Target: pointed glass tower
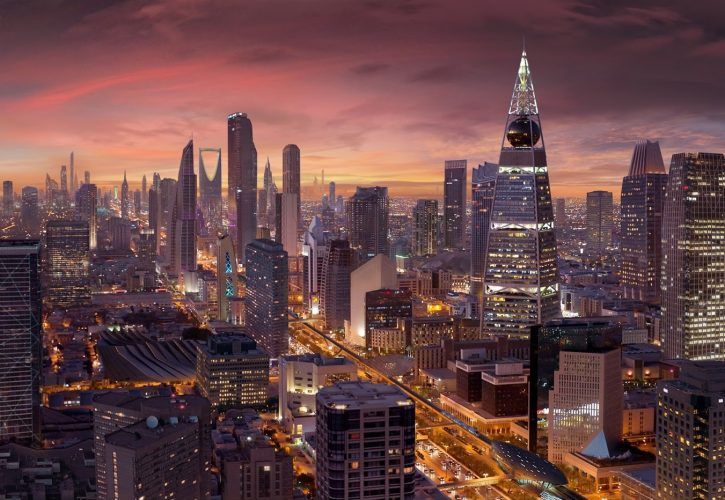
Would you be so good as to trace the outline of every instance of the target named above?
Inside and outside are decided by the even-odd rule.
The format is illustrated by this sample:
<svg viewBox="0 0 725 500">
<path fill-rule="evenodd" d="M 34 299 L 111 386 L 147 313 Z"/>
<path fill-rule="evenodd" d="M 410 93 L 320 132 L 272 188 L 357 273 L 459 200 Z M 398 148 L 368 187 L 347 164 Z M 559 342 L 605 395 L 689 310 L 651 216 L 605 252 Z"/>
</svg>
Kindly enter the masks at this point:
<svg viewBox="0 0 725 500">
<path fill-rule="evenodd" d="M 545 149 L 537 103 L 525 50 L 522 55 L 508 112 L 496 179 L 490 226 L 486 250 L 487 257 L 485 269 L 482 326 L 485 333 L 527 336 L 531 325 L 543 323 L 559 315 L 559 290 L 557 280 L 556 243 L 553 225 L 553 213 Z"/>
</svg>

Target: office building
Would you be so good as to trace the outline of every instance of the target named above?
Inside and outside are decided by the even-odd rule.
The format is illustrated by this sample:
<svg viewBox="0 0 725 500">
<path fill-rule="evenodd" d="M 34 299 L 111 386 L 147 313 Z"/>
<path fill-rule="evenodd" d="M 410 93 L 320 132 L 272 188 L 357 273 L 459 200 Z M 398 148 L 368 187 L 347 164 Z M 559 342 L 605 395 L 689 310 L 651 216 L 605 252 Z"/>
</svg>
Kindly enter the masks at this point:
<svg viewBox="0 0 725 500">
<path fill-rule="evenodd" d="M 660 289 L 662 254 L 662 228 L 664 203 L 668 177 L 665 170 L 659 143 L 646 140 L 638 142 L 635 147 L 628 175 L 623 179 L 621 194 L 621 222 L 620 241 L 621 255 L 620 282 L 626 297 L 656 304 L 660 304 Z"/>
<path fill-rule="evenodd" d="M 167 247 L 168 246 L 168 258 L 170 273 L 175 276 L 185 275 L 185 285 L 187 285 L 187 275 L 197 270 L 196 234 L 197 177 L 194 171 L 194 156 L 193 141 L 190 140 L 183 151 L 176 186 L 176 194 L 169 224 Z"/>
<path fill-rule="evenodd" d="M 366 338 L 365 319 L 366 315 L 365 306 L 366 292 L 382 289 L 397 289 L 397 274 L 395 266 L 391 260 L 384 254 L 379 254 L 372 259 L 366 262 L 351 273 L 350 282 L 350 324 L 346 332 L 346 341 L 354 345 L 361 346 L 366 346 Z"/>
<path fill-rule="evenodd" d="M 208 400 L 199 396 L 189 395 L 168 397 L 150 394 L 137 390 L 100 393 L 93 398 L 93 426 L 97 495 L 98 500 L 107 500 L 115 498 L 141 498 L 135 495 L 121 496 L 122 489 L 137 483 L 130 482 L 129 472 L 138 475 L 150 472 L 162 477 L 161 469 L 165 459 L 174 459 L 174 441 L 184 441 L 179 451 L 185 455 L 192 449 L 197 470 L 192 470 L 186 461 L 178 465 L 185 473 L 174 474 L 174 480 L 169 476 L 160 483 L 175 481 L 187 480 L 184 487 L 196 480 L 202 497 L 208 496 L 210 485 L 206 482 L 211 466 L 211 408 Z M 112 440 L 107 447 L 107 438 L 121 429 L 127 429 L 132 435 L 136 431 L 147 439 L 130 441 L 141 448 L 139 453 L 132 453 L 133 448 L 122 451 L 118 447 L 127 441 Z M 159 425 L 163 422 L 171 427 L 170 437 L 166 433 L 166 429 L 159 433 L 159 442 L 141 429 L 149 421 L 153 422 L 154 417 Z M 114 481 L 113 450 L 123 453 L 124 476 Z M 159 485 L 158 478 L 146 476 L 149 485 Z M 182 427 L 184 433 L 174 434 L 174 425 Z M 145 450 L 143 441 L 149 441 L 151 448 Z M 143 467 L 134 466 L 132 457 L 136 457 L 136 464 L 143 463 Z M 193 424 L 196 429 L 193 433 L 189 424 Z M 144 461 L 147 454 L 152 463 Z M 121 463 L 117 462 L 115 468 L 119 470 Z M 115 488 L 116 484 L 119 488 L 117 495 Z M 145 498 L 159 498 L 152 495 Z M 191 443 L 191 448 L 185 448 Z M 123 439 L 130 438 L 124 435 Z"/>
<path fill-rule="evenodd" d="M 238 296 L 240 288 L 237 265 L 236 254 L 232 238 L 228 235 L 224 235 L 219 238 L 217 243 L 218 247 L 217 264 L 217 298 L 219 314 L 218 319 L 222 321 L 231 322 L 232 314 L 231 306 L 233 298 Z"/>
<path fill-rule="evenodd" d="M 87 304 L 90 300 L 89 277 L 89 234 L 88 223 L 84 221 L 52 220 L 46 224 L 46 245 L 47 259 L 46 263 L 48 300 L 56 307 L 65 308 Z"/>
<path fill-rule="evenodd" d="M 606 254 L 608 248 L 612 246 L 613 214 L 613 200 L 612 193 L 607 191 L 595 191 L 587 193 L 586 210 L 586 252 L 590 258 L 601 260 Z"/>
<path fill-rule="evenodd" d="M 723 430 L 725 426 L 725 364 L 721 361 L 691 361 L 681 364 L 679 379 L 660 382 L 657 387 L 658 405 L 656 428 L 656 443 L 657 451 L 656 482 L 657 498 L 674 500 L 683 498 L 704 499 L 722 498 L 725 493 L 725 454 L 723 450 Z"/>
<path fill-rule="evenodd" d="M 236 334 L 217 334 L 209 337 L 205 345 L 201 344 L 197 346 L 196 371 L 196 379 L 200 394 L 209 400 L 212 405 L 219 405 L 225 408 L 250 406 L 257 407 L 263 406 L 267 399 L 267 388 L 269 381 L 269 355 L 257 347 L 257 343 L 246 335 Z"/>
<path fill-rule="evenodd" d="M 302 256 L 303 272 L 303 300 L 305 305 L 309 308 L 313 315 L 319 313 L 320 291 L 322 280 L 323 266 L 326 250 L 326 240 L 322 223 L 319 217 L 314 216 L 308 228 L 303 235 L 301 252 Z"/>
<path fill-rule="evenodd" d="M 257 196 L 257 151 L 253 141 L 252 123 L 245 113 L 235 113 L 228 116 L 228 198 L 230 218 L 236 213 L 236 222 L 238 258 L 243 262 L 245 258 L 246 247 L 256 238 L 257 222 L 256 206 Z"/>
<path fill-rule="evenodd" d="M 76 210 L 80 219 L 87 222 L 89 233 L 89 250 L 96 250 L 97 246 L 97 189 L 95 184 L 89 184 L 87 183 L 80 186 L 76 194 Z"/>
<path fill-rule="evenodd" d="M 38 189 L 32 186 L 26 186 L 22 188 L 21 197 L 20 222 L 27 233 L 36 235 L 39 233 L 38 226 L 40 223 L 40 218 L 38 204 L 39 200 Z"/>
<path fill-rule="evenodd" d="M 444 171 L 444 212 L 443 216 L 444 228 L 444 246 L 448 249 L 460 249 L 465 246 L 466 224 L 466 202 L 467 180 L 467 160 L 452 160 L 445 162 Z"/>
<path fill-rule="evenodd" d="M 437 200 L 431 199 L 421 199 L 416 201 L 416 205 L 413 210 L 413 245 L 412 254 L 418 256 L 433 255 L 437 254 L 438 216 L 438 204 Z"/>
<path fill-rule="evenodd" d="M 12 216 L 14 209 L 14 198 L 13 185 L 12 181 L 3 181 L 3 214 L 6 216 Z"/>
<path fill-rule="evenodd" d="M 121 190 L 120 209 L 121 219 L 129 219 L 129 205 L 130 201 L 129 196 L 129 188 L 126 175 L 126 171 L 124 171 L 124 177 L 122 183 Z"/>
<path fill-rule="evenodd" d="M 149 416 L 147 420 L 139 422 L 118 430 L 106 436 L 105 455 L 104 459 L 108 466 L 106 470 L 107 499 L 155 498 L 202 499 L 202 478 L 200 474 L 201 457 L 199 451 L 200 443 L 199 426 L 192 422 L 161 422 L 154 416 Z"/>
<path fill-rule="evenodd" d="M 41 379 L 43 352 L 41 336 L 42 314 L 41 286 L 39 273 L 40 263 L 40 243 L 36 240 L 18 240 L 0 239 L 0 335 L 0 438 L 0 442 L 15 439 L 21 441 L 40 441 L 40 431 Z"/>
<path fill-rule="evenodd" d="M 162 216 L 160 206 L 160 186 L 158 189 L 154 188 L 150 189 L 148 193 L 148 219 L 149 229 L 153 231 L 155 235 L 155 254 L 159 256 L 161 235 L 161 218 Z"/>
<path fill-rule="evenodd" d="M 110 238 L 111 248 L 124 253 L 130 249 L 131 239 L 131 225 L 130 221 L 119 217 L 110 217 L 108 220 L 108 233 Z"/>
<path fill-rule="evenodd" d="M 725 360 L 725 260 L 725 212 L 721 201 L 725 199 L 725 183 L 720 181 L 725 175 L 725 155 L 712 153 L 679 153 L 672 156 L 664 208 L 662 239 L 662 342 L 666 358 L 681 358 L 694 360 L 715 359 Z"/>
<path fill-rule="evenodd" d="M 247 246 L 245 265 L 247 278 L 246 291 L 246 321 L 247 333 L 274 359 L 287 352 L 289 340 L 288 329 L 288 255 L 280 244 L 267 239 L 258 239 Z"/>
<path fill-rule="evenodd" d="M 487 238 L 482 319 L 483 332 L 521 336 L 528 336 L 529 326 L 543 323 L 559 315 L 559 297 L 556 240 L 553 225 L 553 215 L 545 148 L 539 118 L 539 113 L 527 57 L 523 51 L 508 112 L 507 124 L 502 144 L 491 215 L 491 227 Z"/>
<path fill-rule="evenodd" d="M 351 361 L 343 357 L 331 358 L 309 353 L 298 355 L 288 355 L 280 357 L 279 398 L 279 405 L 278 416 L 287 432 L 297 435 L 302 435 L 308 432 L 315 432 L 316 412 L 316 394 L 320 389 L 341 381 L 357 380 L 357 366 Z"/>
<path fill-rule="evenodd" d="M 283 193 L 288 193 L 297 195 L 297 207 L 298 219 L 300 218 L 301 182 L 300 148 L 294 144 L 287 144 L 283 150 Z"/>
<path fill-rule="evenodd" d="M 388 255 L 389 251 L 388 233 L 389 213 L 389 201 L 387 187 L 358 187 L 354 195 L 346 202 L 346 210 L 349 238 L 351 247 L 357 251 L 362 261 L 368 260 L 379 254 Z"/>
<path fill-rule="evenodd" d="M 366 292 L 365 297 L 365 344 L 368 349 L 372 348 L 372 331 L 378 329 L 385 329 L 395 327 L 398 325 L 399 320 L 404 320 L 412 317 L 412 293 L 408 290 L 379 289 Z"/>
<path fill-rule="evenodd" d="M 299 224 L 298 219 L 298 196 L 293 193 L 277 193 L 275 197 L 275 240 L 282 245 L 285 251 L 292 257 L 297 256 L 298 252 L 297 248 L 298 244 L 297 232 Z"/>
<path fill-rule="evenodd" d="M 397 388 L 391 385 L 362 382 L 339 382 L 334 385 L 318 390 L 316 401 L 317 416 L 316 429 L 317 449 L 316 454 L 316 476 L 327 480 L 318 482 L 318 497 L 328 499 L 345 499 L 350 498 L 390 500 L 414 499 L 415 455 L 415 404 Z"/>
<path fill-rule="evenodd" d="M 332 330 L 343 328 L 346 321 L 350 321 L 351 315 L 351 275 L 356 266 L 355 255 L 347 240 L 329 240 L 325 248 L 322 266 L 319 300 L 320 312 L 324 319 L 325 327 Z"/>
<path fill-rule="evenodd" d="M 485 270 L 486 247 L 491 219 L 491 212 L 494 194 L 496 177 L 498 170 L 498 165 L 487 162 L 473 169 L 471 185 L 472 190 L 471 195 L 472 202 L 471 211 L 471 263 L 470 267 L 471 285 L 471 295 L 476 297 L 477 310 L 475 316 L 479 316 L 483 298 L 483 277 Z"/>
<path fill-rule="evenodd" d="M 562 229 L 567 225 L 566 206 L 566 198 L 557 198 L 553 201 L 555 201 L 554 212 L 554 216 L 555 224 L 558 229 Z"/>
<path fill-rule="evenodd" d="M 598 458 L 612 458 L 612 453 L 621 440 L 623 411 L 623 392 L 620 348 L 606 350 L 564 351 L 559 352 L 559 365 L 554 375 L 554 383 L 549 395 L 548 434 L 548 461 L 557 464 L 563 463 L 566 454 L 580 452 Z"/>
<path fill-rule="evenodd" d="M 236 500 L 287 499 L 293 497 L 293 485 L 294 481 L 292 457 L 282 450 L 277 450 L 264 436 L 258 435 L 242 442 L 239 450 L 226 450 L 221 452 L 222 470 L 222 500 Z"/>
<path fill-rule="evenodd" d="M 213 231 L 215 235 L 223 229 L 222 212 L 222 177 L 221 148 L 199 148 L 199 206 L 207 224 Z M 214 165 L 211 175 L 204 161 L 205 154 L 212 154 L 214 159 L 211 165 Z"/>
</svg>

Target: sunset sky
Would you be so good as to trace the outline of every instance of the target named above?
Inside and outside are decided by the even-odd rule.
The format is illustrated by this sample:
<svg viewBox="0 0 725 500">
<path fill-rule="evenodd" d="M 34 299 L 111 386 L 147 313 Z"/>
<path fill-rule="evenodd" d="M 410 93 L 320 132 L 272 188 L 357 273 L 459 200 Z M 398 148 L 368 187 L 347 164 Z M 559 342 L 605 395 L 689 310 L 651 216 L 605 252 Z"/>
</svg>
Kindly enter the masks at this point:
<svg viewBox="0 0 725 500">
<path fill-rule="evenodd" d="M 21 185 L 41 185 L 47 171 L 57 179 L 60 166 L 74 149 L 78 171 L 91 170 L 93 181 L 103 185 L 120 182 L 125 168 L 133 187 L 145 172 L 175 178 L 182 148 L 192 135 L 198 147 L 223 147 L 224 181 L 226 185 L 226 115 L 235 111 L 247 112 L 253 123 L 261 177 L 266 156 L 281 187 L 281 150 L 287 142 L 301 147 L 303 185 L 321 172 L 340 185 L 377 184 L 390 186 L 391 196 L 440 196 L 444 159 L 468 158 L 469 166 L 498 159 L 504 122 L 524 35 L 540 107 L 554 196 L 579 196 L 592 189 L 618 190 L 637 138 L 659 139 L 668 165 L 671 153 L 690 150 L 725 151 L 725 19 L 721 0 L 641 2 L 601 0 L 434 1 L 352 0 L 241 1 L 225 0 L 104 1 L 0 0 L 0 177 Z"/>
</svg>

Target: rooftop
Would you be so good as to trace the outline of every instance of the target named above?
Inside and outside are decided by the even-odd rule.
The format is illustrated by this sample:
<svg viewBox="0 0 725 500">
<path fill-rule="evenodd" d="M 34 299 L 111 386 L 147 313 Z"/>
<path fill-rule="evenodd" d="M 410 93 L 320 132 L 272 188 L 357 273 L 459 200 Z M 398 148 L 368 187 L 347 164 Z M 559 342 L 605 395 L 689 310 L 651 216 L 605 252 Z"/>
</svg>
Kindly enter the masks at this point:
<svg viewBox="0 0 725 500">
<path fill-rule="evenodd" d="M 107 435 L 105 439 L 108 444 L 129 449 L 142 449 L 158 441 L 175 439 L 183 435 L 198 430 L 198 424 L 192 423 L 160 424 L 154 428 L 150 428 L 145 420 L 136 423 Z"/>
<path fill-rule="evenodd" d="M 366 408 L 366 407 L 375 408 L 394 406 L 411 406 L 415 404 L 397 388 L 393 385 L 355 381 L 353 382 L 339 382 L 331 386 L 321 389 L 317 394 L 317 404 L 342 410 Z"/>
</svg>

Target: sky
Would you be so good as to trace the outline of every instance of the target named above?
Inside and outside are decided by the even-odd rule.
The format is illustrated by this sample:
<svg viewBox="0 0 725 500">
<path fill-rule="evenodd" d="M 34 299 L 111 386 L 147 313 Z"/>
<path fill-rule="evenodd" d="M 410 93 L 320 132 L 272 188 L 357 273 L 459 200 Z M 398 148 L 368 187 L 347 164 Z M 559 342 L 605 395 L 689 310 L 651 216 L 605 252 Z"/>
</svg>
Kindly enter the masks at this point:
<svg viewBox="0 0 725 500">
<path fill-rule="evenodd" d="M 725 152 L 725 5 L 722 1 L 518 0 L 514 2 L 479 0 L 257 0 L 63 1 L 57 0 L 0 0 L 0 179 L 41 186 L 47 171 L 55 178 L 73 149 L 78 171 L 90 170 L 94 182 L 107 186 L 120 183 L 125 169 L 132 188 L 156 170 L 166 177 L 176 177 L 182 148 L 192 136 L 197 147 L 222 147 L 226 185 L 226 115 L 245 111 L 253 122 L 261 178 L 267 156 L 279 186 L 283 145 L 293 142 L 301 147 L 303 185 L 322 173 L 345 195 L 356 185 L 389 185 L 391 196 L 441 196 L 445 159 L 468 159 L 469 167 L 498 158 L 505 118 L 524 37 L 539 105 L 554 196 L 581 196 L 593 188 L 618 191 L 636 139 L 659 139 L 667 165 L 672 153 L 684 151 Z"/>
</svg>

